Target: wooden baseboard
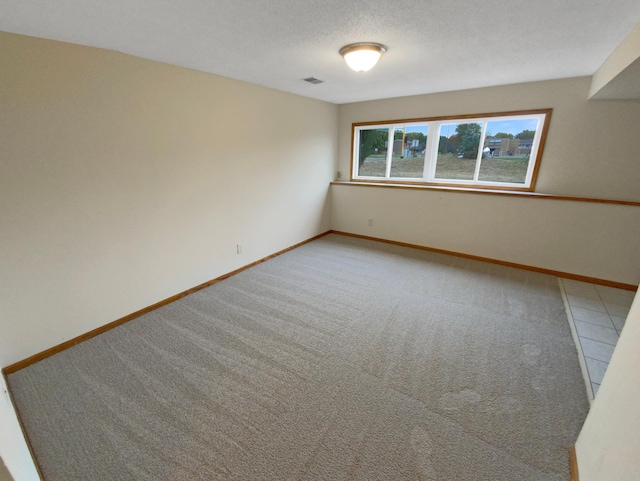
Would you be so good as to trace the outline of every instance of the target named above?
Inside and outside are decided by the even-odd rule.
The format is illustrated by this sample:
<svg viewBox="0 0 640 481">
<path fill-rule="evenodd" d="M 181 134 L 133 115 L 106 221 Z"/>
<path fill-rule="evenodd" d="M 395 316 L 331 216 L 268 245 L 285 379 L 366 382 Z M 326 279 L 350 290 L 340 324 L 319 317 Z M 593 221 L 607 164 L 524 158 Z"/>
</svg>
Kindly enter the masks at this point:
<svg viewBox="0 0 640 481">
<path fill-rule="evenodd" d="M 579 481 L 579 476 L 577 458 L 576 452 L 575 445 L 572 445 L 569 450 L 569 461 L 570 469 L 571 481 Z"/>
<path fill-rule="evenodd" d="M 182 292 L 116 320 L 69 340 L 22 360 L 8 366 L 2 369 L 2 374 L 6 376 L 40 361 L 114 328 L 172 302 L 217 283 L 254 266 L 327 235 L 332 231 L 327 231 L 270 255 L 259 260 Z"/>
<path fill-rule="evenodd" d="M 543 268 L 489 258 L 446 250 L 424 246 L 363 235 L 331 230 L 329 233 L 337 234 L 351 237 L 375 241 L 432 252 L 443 254 L 484 262 L 531 271 L 584 282 L 617 288 L 636 292 L 639 286 L 574 274 Z"/>
</svg>

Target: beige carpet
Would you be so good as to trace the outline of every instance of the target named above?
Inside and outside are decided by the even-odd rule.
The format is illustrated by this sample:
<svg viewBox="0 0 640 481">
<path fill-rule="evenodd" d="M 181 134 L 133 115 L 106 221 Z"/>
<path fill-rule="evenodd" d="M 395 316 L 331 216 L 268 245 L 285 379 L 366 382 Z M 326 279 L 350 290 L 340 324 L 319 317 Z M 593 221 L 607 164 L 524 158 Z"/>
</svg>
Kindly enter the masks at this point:
<svg viewBox="0 0 640 481">
<path fill-rule="evenodd" d="M 46 480 L 313 480 L 568 481 L 568 449 L 576 438 L 589 407 L 558 284 L 554 277 L 401 247 L 330 234 L 7 377 Z"/>
</svg>

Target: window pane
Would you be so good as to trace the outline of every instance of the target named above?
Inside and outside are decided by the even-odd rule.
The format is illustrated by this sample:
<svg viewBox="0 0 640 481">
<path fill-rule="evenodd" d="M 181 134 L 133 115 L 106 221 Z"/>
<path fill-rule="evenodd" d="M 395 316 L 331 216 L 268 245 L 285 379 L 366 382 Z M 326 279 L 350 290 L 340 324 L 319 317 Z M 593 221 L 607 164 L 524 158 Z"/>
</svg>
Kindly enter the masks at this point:
<svg viewBox="0 0 640 481">
<path fill-rule="evenodd" d="M 538 128 L 538 119 L 518 119 L 514 120 L 508 120 L 492 121 L 487 123 L 487 132 L 483 149 L 483 156 L 480 167 L 478 180 L 494 182 L 525 183 L 534 138 Z"/>
<path fill-rule="evenodd" d="M 459 124 L 442 124 L 440 127 L 440 136 L 435 173 L 435 178 L 440 179 L 465 180 L 473 180 L 475 172 L 477 158 L 482 130 L 481 123 L 461 123 Z"/>
<path fill-rule="evenodd" d="M 394 132 L 394 147 L 391 168 L 391 177 L 402 177 L 423 178 L 425 153 L 428 128 L 425 124 L 404 127 L 397 127 Z"/>
<path fill-rule="evenodd" d="M 386 169 L 386 162 L 388 138 L 388 128 L 382 128 L 378 129 L 364 129 L 360 131 L 359 142 L 358 176 L 385 177 Z"/>
</svg>

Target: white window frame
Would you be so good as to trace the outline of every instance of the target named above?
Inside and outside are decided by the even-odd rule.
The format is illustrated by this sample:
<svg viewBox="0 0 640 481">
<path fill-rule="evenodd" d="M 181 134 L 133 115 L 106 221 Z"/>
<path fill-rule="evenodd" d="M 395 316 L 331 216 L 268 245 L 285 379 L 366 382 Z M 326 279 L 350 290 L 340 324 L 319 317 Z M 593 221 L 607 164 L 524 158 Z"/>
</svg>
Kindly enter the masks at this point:
<svg viewBox="0 0 640 481">
<path fill-rule="evenodd" d="M 358 182 L 402 184 L 417 184 L 486 189 L 533 191 L 549 126 L 552 109 L 528 110 L 527 111 L 494 113 L 444 117 L 377 122 L 356 123 L 352 124 L 352 154 L 351 181 Z M 482 162 L 483 151 L 488 123 L 496 121 L 521 120 L 523 119 L 538 119 L 538 125 L 529 156 L 529 161 L 524 184 L 518 183 L 487 181 L 478 179 Z M 481 133 L 473 180 L 443 179 L 435 178 L 440 135 L 440 126 L 448 124 L 464 124 L 466 123 L 481 123 Z M 423 173 L 421 177 L 391 177 L 391 167 L 393 156 L 393 146 L 395 129 L 421 125 L 428 127 Z M 360 132 L 364 130 L 381 129 L 388 129 L 385 177 L 359 175 L 359 161 Z"/>
</svg>

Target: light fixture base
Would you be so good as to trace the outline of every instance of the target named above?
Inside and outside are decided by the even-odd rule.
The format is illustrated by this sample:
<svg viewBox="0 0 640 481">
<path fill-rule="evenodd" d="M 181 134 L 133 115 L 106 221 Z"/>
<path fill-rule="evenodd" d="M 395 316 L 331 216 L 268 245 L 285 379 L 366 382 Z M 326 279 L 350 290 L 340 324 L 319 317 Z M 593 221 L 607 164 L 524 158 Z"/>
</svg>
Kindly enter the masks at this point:
<svg viewBox="0 0 640 481">
<path fill-rule="evenodd" d="M 368 42 L 360 42 L 347 45 L 341 48 L 339 52 L 349 67 L 356 71 L 360 71 L 364 72 L 370 70 L 378 61 L 381 56 L 388 49 L 383 45 L 378 43 Z"/>
</svg>

